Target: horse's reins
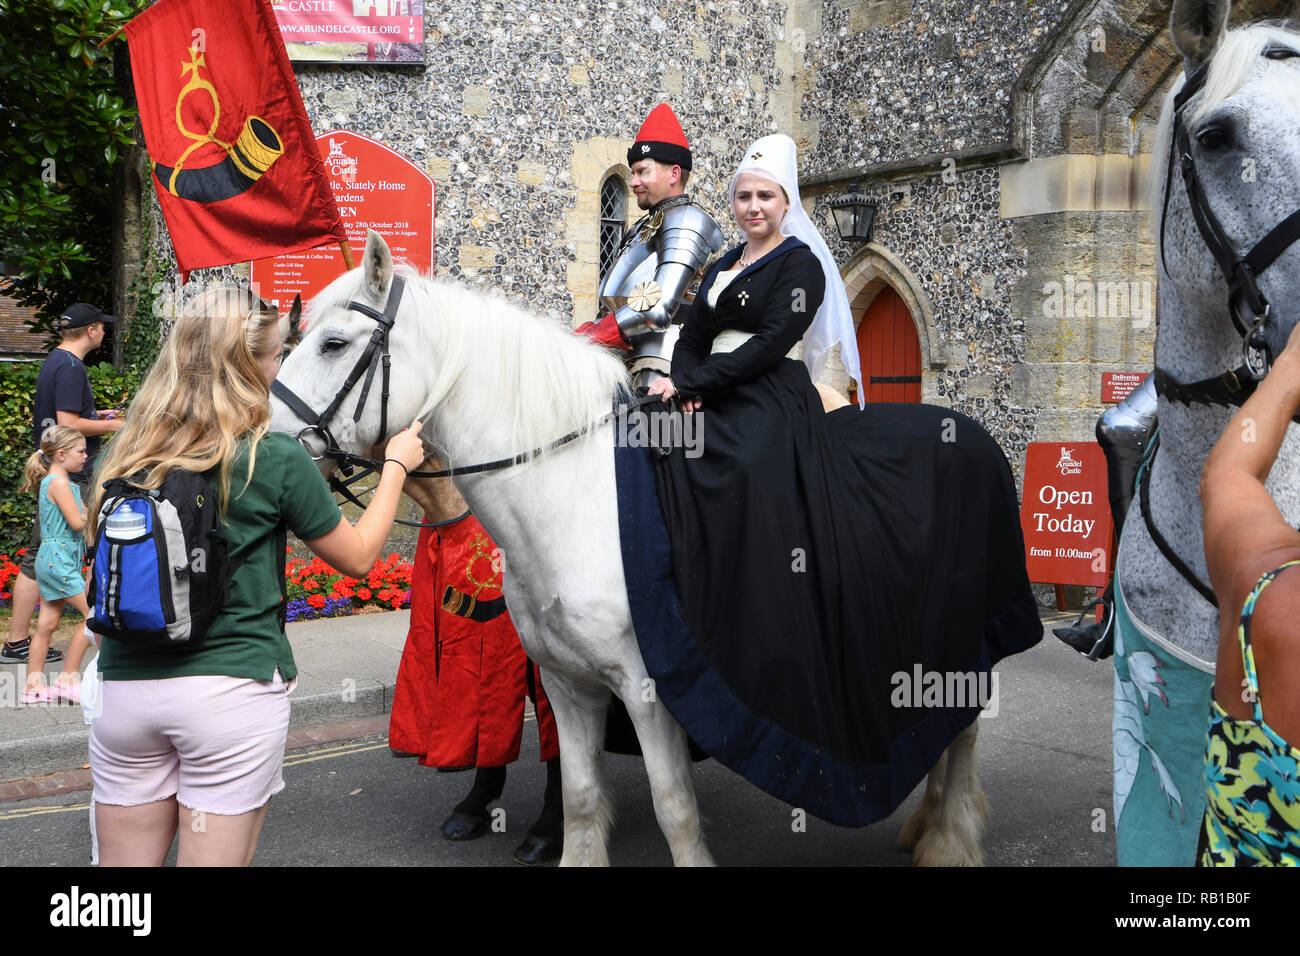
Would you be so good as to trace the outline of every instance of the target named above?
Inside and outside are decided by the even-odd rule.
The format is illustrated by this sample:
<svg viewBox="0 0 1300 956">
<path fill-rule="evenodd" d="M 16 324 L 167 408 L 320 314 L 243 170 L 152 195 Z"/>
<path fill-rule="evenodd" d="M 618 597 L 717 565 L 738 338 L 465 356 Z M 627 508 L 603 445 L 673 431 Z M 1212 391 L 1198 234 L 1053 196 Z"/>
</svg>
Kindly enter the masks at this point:
<svg viewBox="0 0 1300 956">
<path fill-rule="evenodd" d="M 1190 75 L 1175 98 L 1159 236 L 1162 268 L 1167 276 L 1164 235 L 1176 152 L 1193 217 L 1204 243 L 1218 263 L 1228 284 L 1228 313 L 1242 339 L 1243 363 L 1218 375 L 1187 384 L 1157 365 L 1153 373 L 1157 393 L 1174 403 L 1240 407 L 1269 371 L 1274 357 L 1265 334 L 1272 319 L 1272 307 L 1257 284 L 1258 277 L 1300 237 L 1300 208 L 1282 220 L 1246 253 L 1239 256 L 1209 203 L 1195 166 L 1183 112 L 1188 101 L 1205 86 L 1209 67 L 1208 62 Z M 1218 607 L 1213 590 L 1182 560 L 1156 528 L 1150 509 L 1149 480 L 1159 440 L 1156 434 L 1140 468 L 1139 493 L 1144 520 L 1151 538 L 1168 562 L 1213 606 Z M 1270 59 L 1294 58 L 1297 52 L 1284 46 L 1269 46 L 1262 54 Z M 1238 315 L 1243 308 L 1255 319 L 1248 330 Z M 1291 420 L 1300 423 L 1300 413 Z"/>
<path fill-rule="evenodd" d="M 351 299 L 345 307 L 371 317 L 378 323 L 363 353 L 325 411 L 318 414 L 277 377 L 269 388 L 307 425 L 294 436 L 306 448 L 303 436 L 314 432 L 325 444 L 321 454 L 311 456 L 315 461 L 327 457 L 335 461 L 344 477 L 330 475 L 330 488 L 358 507 L 366 507 L 351 491 L 350 485 L 382 470 L 382 462 L 342 450 L 328 425 L 348 394 L 365 375 L 364 383 L 353 414 L 354 425 L 359 421 L 373 382 L 376 367 L 381 367 L 380 441 L 386 434 L 390 363 L 389 338 L 404 291 L 404 279 L 394 274 L 383 313 Z M 407 474 L 414 478 L 439 478 L 483 473 L 524 464 L 547 452 L 557 449 L 586 435 L 621 413 L 661 400 L 656 394 L 624 401 L 602 417 L 543 446 L 524 453 L 477 464 L 431 471 L 415 470 Z M 438 527 L 459 521 L 468 515 L 467 511 L 456 518 L 437 523 L 397 522 L 412 527 Z M 363 469 L 354 476 L 353 467 Z"/>
</svg>

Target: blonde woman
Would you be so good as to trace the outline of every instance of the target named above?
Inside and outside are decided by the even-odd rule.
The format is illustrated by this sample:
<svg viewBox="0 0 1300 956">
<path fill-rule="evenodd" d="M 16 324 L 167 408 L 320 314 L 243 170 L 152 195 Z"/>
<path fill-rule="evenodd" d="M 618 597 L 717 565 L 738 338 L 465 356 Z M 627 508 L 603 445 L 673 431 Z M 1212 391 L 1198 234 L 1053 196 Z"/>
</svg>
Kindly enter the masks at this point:
<svg viewBox="0 0 1300 956">
<path fill-rule="evenodd" d="M 132 405 L 126 425 L 98 464 L 88 511 L 92 541 L 107 478 L 134 476 L 142 488 L 158 488 L 173 467 L 203 473 L 217 495 L 232 563 L 231 598 L 199 647 L 185 650 L 139 648 L 105 637 L 101 648 L 102 714 L 93 722 L 90 746 L 97 833 L 101 864 L 161 866 L 179 830 L 178 865 L 248 865 L 253 857 L 271 796 L 284 788 L 281 771 L 296 665 L 281 622 L 284 555 L 277 546 L 277 530 L 284 524 L 331 565 L 357 578 L 370 571 L 389 534 L 405 475 L 425 459 L 417 422 L 388 441 L 385 466 L 371 503 L 355 526 L 344 519 L 315 463 L 292 438 L 269 432 L 269 384 L 278 372 L 282 349 L 277 310 L 242 289 L 224 287 L 209 291 L 184 308 Z"/>
</svg>

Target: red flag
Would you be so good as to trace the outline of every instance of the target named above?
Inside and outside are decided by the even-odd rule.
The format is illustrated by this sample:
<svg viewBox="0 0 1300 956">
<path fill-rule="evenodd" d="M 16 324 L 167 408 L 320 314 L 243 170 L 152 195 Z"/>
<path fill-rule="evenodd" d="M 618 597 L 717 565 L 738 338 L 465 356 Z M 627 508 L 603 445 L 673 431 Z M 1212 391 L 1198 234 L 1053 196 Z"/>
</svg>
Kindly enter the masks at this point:
<svg viewBox="0 0 1300 956">
<path fill-rule="evenodd" d="M 269 0 L 160 0 L 126 26 L 141 120 L 158 195 L 182 272 L 303 250 L 346 238 L 344 229 Z"/>
</svg>

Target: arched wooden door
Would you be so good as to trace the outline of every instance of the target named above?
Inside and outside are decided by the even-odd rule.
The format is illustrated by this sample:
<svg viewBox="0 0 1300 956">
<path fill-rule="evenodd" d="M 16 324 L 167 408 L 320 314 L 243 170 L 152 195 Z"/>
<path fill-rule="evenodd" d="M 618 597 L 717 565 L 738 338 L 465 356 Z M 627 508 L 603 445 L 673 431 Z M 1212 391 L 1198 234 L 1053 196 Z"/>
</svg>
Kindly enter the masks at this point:
<svg viewBox="0 0 1300 956">
<path fill-rule="evenodd" d="M 893 288 L 886 286 L 871 302 L 858 328 L 857 340 L 866 402 L 893 402 L 916 403 L 921 401 L 921 365 L 919 341 L 909 310 Z"/>
</svg>

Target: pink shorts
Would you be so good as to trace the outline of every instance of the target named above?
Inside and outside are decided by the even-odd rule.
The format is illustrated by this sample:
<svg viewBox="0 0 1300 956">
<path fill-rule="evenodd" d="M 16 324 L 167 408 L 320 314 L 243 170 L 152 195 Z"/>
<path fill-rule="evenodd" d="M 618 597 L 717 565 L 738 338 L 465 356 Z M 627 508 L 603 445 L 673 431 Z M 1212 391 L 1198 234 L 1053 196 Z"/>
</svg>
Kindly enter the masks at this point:
<svg viewBox="0 0 1300 956">
<path fill-rule="evenodd" d="M 297 680 L 285 685 L 277 669 L 272 682 L 219 676 L 188 676 L 156 680 L 103 681 L 102 710 L 91 725 L 90 753 L 95 803 L 134 807 L 175 796 L 180 804 L 194 811 L 219 815 L 236 815 L 257 809 L 285 787 L 281 773 L 290 715 L 289 696 Z"/>
</svg>

